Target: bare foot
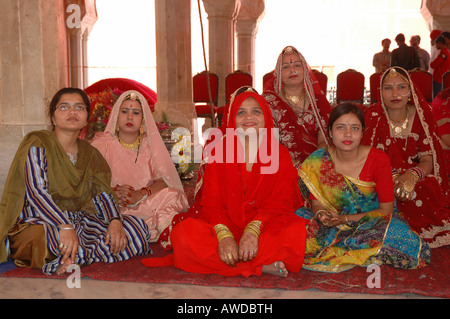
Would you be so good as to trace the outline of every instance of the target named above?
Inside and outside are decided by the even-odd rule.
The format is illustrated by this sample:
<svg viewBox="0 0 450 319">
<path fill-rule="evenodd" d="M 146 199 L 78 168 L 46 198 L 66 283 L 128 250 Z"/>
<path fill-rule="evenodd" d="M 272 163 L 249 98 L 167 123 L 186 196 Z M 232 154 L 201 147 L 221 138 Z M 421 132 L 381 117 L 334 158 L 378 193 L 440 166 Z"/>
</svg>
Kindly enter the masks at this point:
<svg viewBox="0 0 450 319">
<path fill-rule="evenodd" d="M 269 265 L 264 265 L 262 271 L 264 273 L 266 273 L 283 277 L 287 277 L 288 273 L 287 268 L 286 270 L 285 264 L 281 261 L 277 261 Z"/>
<path fill-rule="evenodd" d="M 60 264 L 57 268 L 56 272 L 55 273 L 56 275 L 60 275 L 64 274 L 67 270 L 70 264 L 72 263 L 70 259 L 66 259 L 66 261 L 61 263 Z"/>
</svg>

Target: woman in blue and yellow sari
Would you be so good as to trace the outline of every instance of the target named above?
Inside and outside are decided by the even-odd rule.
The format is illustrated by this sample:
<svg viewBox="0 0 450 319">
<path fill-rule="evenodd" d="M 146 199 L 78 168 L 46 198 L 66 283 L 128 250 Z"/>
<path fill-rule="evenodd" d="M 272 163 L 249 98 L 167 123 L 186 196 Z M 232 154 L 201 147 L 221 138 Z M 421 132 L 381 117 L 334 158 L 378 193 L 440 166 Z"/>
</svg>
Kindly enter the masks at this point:
<svg viewBox="0 0 450 319">
<path fill-rule="evenodd" d="M 400 216 L 395 206 L 394 191 L 389 159 L 382 151 L 360 144 L 364 130 L 364 116 L 362 110 L 354 103 L 343 103 L 332 109 L 328 126 L 328 134 L 334 145 L 319 149 L 310 155 L 303 163 L 297 172 L 310 192 L 308 200 L 309 205 L 298 209 L 296 214 L 310 220 L 307 232 L 307 241 L 304 265 L 305 269 L 329 272 L 340 272 L 356 266 L 368 266 L 372 264 L 385 264 L 398 268 L 408 269 L 422 267 L 429 263 L 431 258 L 429 245 L 417 235 Z"/>
</svg>

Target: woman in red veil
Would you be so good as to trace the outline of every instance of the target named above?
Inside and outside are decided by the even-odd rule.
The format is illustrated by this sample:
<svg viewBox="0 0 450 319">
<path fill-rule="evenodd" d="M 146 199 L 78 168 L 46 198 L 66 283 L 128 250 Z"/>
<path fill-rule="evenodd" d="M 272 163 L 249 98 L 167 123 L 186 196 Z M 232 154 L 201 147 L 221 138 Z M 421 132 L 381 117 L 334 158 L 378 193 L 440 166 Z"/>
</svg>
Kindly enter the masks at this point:
<svg viewBox="0 0 450 319">
<path fill-rule="evenodd" d="M 246 277 L 268 273 L 285 277 L 290 272 L 297 272 L 302 268 L 305 246 L 305 219 L 299 217 L 294 214 L 295 210 L 303 205 L 297 184 L 298 175 L 292 163 L 288 150 L 278 142 L 271 112 L 264 98 L 253 92 L 245 92 L 238 95 L 231 104 L 227 122 L 226 135 L 222 136 L 223 130 L 217 129 L 211 133 L 217 135 L 205 150 L 207 160 L 198 215 L 194 218 L 187 218 L 174 227 L 171 235 L 173 254 L 162 258 L 149 258 L 142 261 L 146 266 L 151 267 L 172 264 L 176 267 L 188 272 L 201 273 L 215 273 L 227 276 L 241 275 Z"/>
</svg>

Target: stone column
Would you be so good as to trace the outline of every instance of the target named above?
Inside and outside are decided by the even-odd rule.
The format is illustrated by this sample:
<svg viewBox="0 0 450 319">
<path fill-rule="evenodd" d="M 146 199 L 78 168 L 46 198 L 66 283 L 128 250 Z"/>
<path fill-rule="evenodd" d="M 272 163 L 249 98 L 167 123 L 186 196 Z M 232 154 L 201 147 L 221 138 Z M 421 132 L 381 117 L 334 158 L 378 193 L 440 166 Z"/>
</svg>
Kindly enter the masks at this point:
<svg viewBox="0 0 450 319">
<path fill-rule="evenodd" d="M 87 59 L 88 41 L 88 37 L 92 29 L 98 18 L 97 16 L 95 0 L 65 0 L 65 15 L 68 38 L 68 50 L 70 86 L 81 88 L 83 89 L 88 86 L 88 63 Z"/>
<path fill-rule="evenodd" d="M 218 102 L 219 106 L 224 105 L 226 100 L 225 91 L 225 77 L 230 73 L 234 71 L 234 60 L 235 20 L 239 10 L 241 0 L 203 0 L 205 10 L 208 14 L 209 28 L 209 71 L 217 74 L 219 78 L 219 91 Z"/>
<path fill-rule="evenodd" d="M 255 79 L 255 41 L 259 23 L 264 16 L 265 4 L 265 0 L 241 0 L 241 5 L 238 17 L 236 23 L 237 51 L 237 65 L 236 69 L 249 73 L 253 76 L 253 82 Z"/>
<path fill-rule="evenodd" d="M 155 105 L 155 119 L 160 122 L 164 113 L 170 122 L 180 125 L 191 130 L 192 125 L 192 121 L 196 116 L 192 94 L 192 72 L 191 49 L 191 0 L 155 0 L 156 47 L 157 77 L 157 102 Z"/>
<path fill-rule="evenodd" d="M 0 6 L 2 10 L 2 19 L 0 19 L 0 59 L 1 63 L 0 70 L 0 137 L 10 136 L 21 137 L 29 131 L 46 127 L 50 123 L 47 117 L 47 106 L 51 98 L 57 90 L 68 84 L 68 78 L 66 70 L 67 59 L 66 31 L 64 17 L 64 2 L 60 0 L 34 1 L 22 0 L 0 0 Z"/>
<path fill-rule="evenodd" d="M 436 29 L 444 31 L 450 31 L 450 0 L 422 0 L 422 3 L 420 11 L 426 22 L 428 29 L 431 31 Z M 430 55 L 434 56 L 433 54 L 436 49 L 436 46 L 431 46 L 431 50 Z"/>
</svg>

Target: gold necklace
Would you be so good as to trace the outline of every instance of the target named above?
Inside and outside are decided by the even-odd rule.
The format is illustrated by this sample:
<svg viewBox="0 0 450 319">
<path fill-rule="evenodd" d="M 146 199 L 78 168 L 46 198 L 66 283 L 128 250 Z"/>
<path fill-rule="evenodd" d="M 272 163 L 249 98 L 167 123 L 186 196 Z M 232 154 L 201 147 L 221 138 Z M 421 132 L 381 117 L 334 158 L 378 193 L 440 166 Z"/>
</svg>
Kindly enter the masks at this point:
<svg viewBox="0 0 450 319">
<path fill-rule="evenodd" d="M 139 149 L 140 143 L 140 134 L 135 141 L 136 142 L 130 143 L 126 143 L 121 140 L 119 136 L 118 139 L 121 145 L 125 148 L 133 151 L 137 151 Z"/>
<path fill-rule="evenodd" d="M 285 94 L 285 97 L 291 101 L 296 104 L 300 101 L 301 98 L 304 98 L 305 94 L 303 92 L 303 94 L 299 96 L 294 96 L 296 95 L 292 96 L 288 95 Z"/>
<path fill-rule="evenodd" d="M 409 109 L 407 106 L 406 110 L 406 114 L 405 118 L 399 121 L 397 121 L 390 119 L 389 115 L 388 117 L 389 119 L 389 123 L 392 129 L 395 133 L 395 135 L 399 135 L 403 133 L 403 131 L 407 129 L 408 128 L 409 118 Z M 403 123 L 400 125 L 395 125 L 395 124 Z"/>
</svg>

